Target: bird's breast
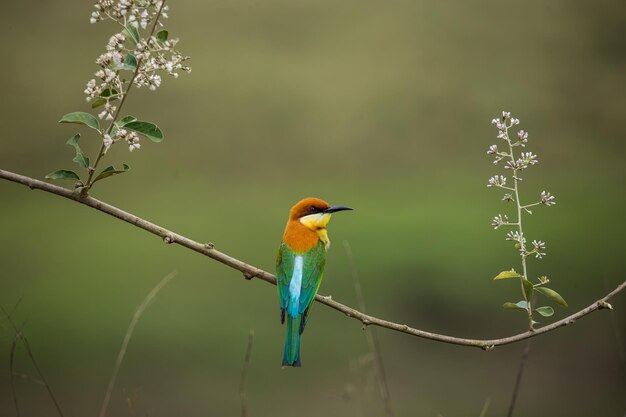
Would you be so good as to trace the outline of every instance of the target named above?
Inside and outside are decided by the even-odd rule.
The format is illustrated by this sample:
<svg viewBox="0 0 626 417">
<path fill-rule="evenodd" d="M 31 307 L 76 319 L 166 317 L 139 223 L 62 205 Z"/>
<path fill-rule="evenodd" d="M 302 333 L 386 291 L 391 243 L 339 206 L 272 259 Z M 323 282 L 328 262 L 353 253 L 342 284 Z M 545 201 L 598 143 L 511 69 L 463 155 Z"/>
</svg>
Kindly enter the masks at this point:
<svg viewBox="0 0 626 417">
<path fill-rule="evenodd" d="M 288 222 L 283 235 L 283 240 L 293 252 L 302 253 L 309 251 L 317 245 L 320 239 L 320 237 L 317 232 L 310 229 L 298 221 L 297 220 Z"/>
</svg>

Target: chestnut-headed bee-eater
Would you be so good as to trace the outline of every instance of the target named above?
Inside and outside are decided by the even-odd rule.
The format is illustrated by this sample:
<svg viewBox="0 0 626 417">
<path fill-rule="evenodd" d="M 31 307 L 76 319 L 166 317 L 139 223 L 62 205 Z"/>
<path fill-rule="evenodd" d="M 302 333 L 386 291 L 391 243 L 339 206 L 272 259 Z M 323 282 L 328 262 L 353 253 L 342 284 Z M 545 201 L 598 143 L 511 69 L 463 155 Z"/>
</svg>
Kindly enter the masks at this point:
<svg viewBox="0 0 626 417">
<path fill-rule="evenodd" d="M 300 337 L 306 325 L 309 312 L 322 279 L 326 258 L 326 252 L 330 244 L 326 227 L 333 212 L 353 209 L 343 206 L 332 206 L 322 200 L 315 198 L 305 198 L 291 208 L 288 221 L 284 232 L 277 259 L 277 285 L 280 303 L 281 324 L 286 322 L 286 338 L 282 365 L 300 367 Z"/>
</svg>

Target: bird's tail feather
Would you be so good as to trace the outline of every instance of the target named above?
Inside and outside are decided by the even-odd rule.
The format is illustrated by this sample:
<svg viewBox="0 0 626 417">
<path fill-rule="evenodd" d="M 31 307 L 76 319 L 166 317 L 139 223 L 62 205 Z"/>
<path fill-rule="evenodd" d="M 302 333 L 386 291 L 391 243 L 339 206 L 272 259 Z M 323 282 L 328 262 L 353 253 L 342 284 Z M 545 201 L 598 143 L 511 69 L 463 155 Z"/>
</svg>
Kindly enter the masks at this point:
<svg viewBox="0 0 626 417">
<path fill-rule="evenodd" d="M 286 336 L 284 353 L 282 365 L 285 366 L 301 367 L 300 352 L 300 327 L 302 316 L 293 317 L 287 313 L 286 328 Z"/>
</svg>

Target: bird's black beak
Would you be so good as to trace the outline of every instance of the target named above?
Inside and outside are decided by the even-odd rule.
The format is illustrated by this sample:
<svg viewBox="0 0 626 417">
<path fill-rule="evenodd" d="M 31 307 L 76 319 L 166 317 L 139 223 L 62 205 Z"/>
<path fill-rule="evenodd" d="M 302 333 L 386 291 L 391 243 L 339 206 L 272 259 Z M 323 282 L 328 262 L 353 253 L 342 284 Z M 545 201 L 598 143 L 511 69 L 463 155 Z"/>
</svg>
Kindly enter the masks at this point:
<svg viewBox="0 0 626 417">
<path fill-rule="evenodd" d="M 340 211 L 350 210 L 354 210 L 352 208 L 344 206 L 332 206 L 322 211 L 325 213 L 332 213 Z"/>
</svg>

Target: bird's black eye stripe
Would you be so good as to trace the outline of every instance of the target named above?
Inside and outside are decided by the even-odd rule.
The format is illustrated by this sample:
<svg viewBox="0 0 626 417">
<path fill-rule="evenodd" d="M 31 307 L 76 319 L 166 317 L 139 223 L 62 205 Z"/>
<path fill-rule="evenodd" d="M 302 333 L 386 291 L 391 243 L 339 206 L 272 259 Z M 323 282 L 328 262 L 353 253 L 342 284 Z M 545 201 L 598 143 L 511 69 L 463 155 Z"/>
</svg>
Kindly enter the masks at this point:
<svg viewBox="0 0 626 417">
<path fill-rule="evenodd" d="M 310 214 L 322 213 L 327 209 L 319 207 L 315 206 L 310 206 L 307 208 L 307 212 Z"/>
</svg>

